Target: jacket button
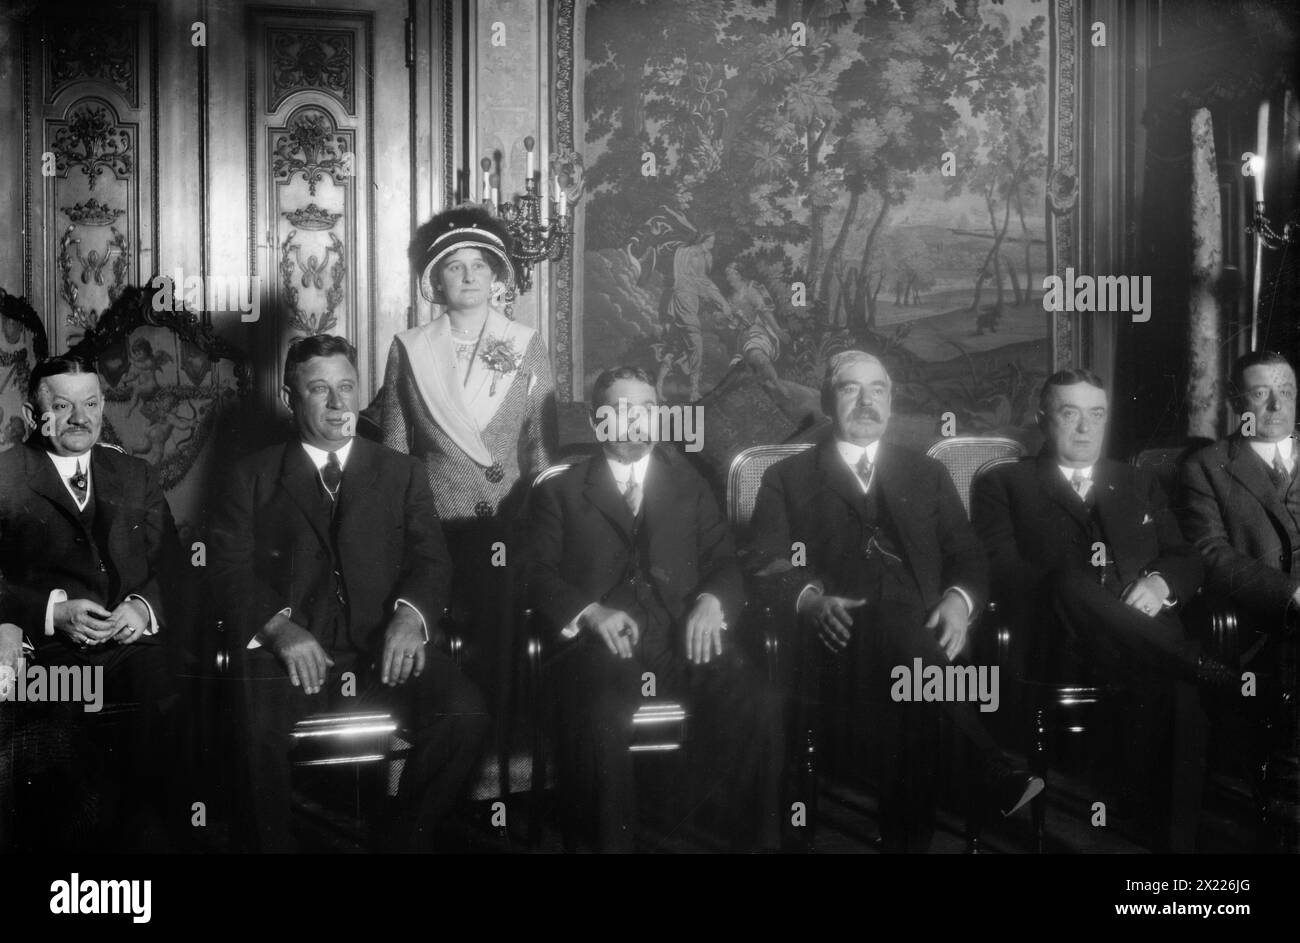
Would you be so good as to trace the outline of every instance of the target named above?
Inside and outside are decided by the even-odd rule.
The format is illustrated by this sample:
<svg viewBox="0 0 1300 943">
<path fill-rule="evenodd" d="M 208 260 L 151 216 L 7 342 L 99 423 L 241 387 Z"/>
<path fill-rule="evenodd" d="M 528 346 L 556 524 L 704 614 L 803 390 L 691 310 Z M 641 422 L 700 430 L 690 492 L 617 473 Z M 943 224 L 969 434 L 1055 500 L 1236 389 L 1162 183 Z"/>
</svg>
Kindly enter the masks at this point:
<svg viewBox="0 0 1300 943">
<path fill-rule="evenodd" d="M 485 470 L 485 478 L 491 483 L 498 483 L 502 481 L 504 477 L 504 470 L 499 463 L 494 463 Z"/>
<path fill-rule="evenodd" d="M 477 517 L 482 518 L 492 517 L 493 513 L 492 505 L 486 501 L 480 501 L 475 504 L 474 512 Z"/>
<path fill-rule="evenodd" d="M 106 567 L 104 563 L 100 562 L 98 567 L 100 572 L 106 572 Z"/>
</svg>

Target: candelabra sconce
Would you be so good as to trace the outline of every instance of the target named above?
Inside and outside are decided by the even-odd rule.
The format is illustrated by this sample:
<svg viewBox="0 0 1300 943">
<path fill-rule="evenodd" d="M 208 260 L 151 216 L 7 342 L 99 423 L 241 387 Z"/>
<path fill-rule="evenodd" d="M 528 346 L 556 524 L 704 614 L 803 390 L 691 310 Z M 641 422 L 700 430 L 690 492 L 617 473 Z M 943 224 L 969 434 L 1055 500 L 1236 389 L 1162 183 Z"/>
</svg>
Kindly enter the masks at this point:
<svg viewBox="0 0 1300 943">
<path fill-rule="evenodd" d="M 549 203 L 549 221 L 544 221 L 542 213 L 543 201 L 550 197 L 539 193 L 538 179 L 533 162 L 534 139 L 530 135 L 524 141 L 528 157 L 528 170 L 525 183 L 525 193 L 511 202 L 499 202 L 498 190 L 490 186 L 492 160 L 485 157 L 480 164 L 484 173 L 485 207 L 501 219 L 511 234 L 513 242 L 511 257 L 515 260 L 519 277 L 519 292 L 526 292 L 532 287 L 532 268 L 541 261 L 559 261 L 569 248 L 572 238 L 572 225 L 563 190 L 559 194 L 558 199 Z"/>
<path fill-rule="evenodd" d="M 1261 201 L 1254 203 L 1254 213 L 1251 225 L 1247 226 L 1247 232 L 1256 236 L 1262 246 L 1271 250 L 1276 250 L 1287 245 L 1295 245 L 1300 243 L 1300 214 L 1293 215 L 1292 219 L 1283 224 L 1281 231 L 1276 230 L 1265 214 L 1265 204 Z"/>
</svg>

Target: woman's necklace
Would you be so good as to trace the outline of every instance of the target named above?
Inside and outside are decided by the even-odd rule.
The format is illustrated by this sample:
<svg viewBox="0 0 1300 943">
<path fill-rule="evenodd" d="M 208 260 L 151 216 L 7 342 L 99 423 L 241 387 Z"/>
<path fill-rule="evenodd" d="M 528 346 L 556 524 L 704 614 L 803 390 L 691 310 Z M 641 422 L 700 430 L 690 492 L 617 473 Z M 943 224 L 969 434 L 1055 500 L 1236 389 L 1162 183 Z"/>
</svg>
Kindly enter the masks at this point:
<svg viewBox="0 0 1300 943">
<path fill-rule="evenodd" d="M 467 386 L 472 364 L 478 349 L 486 323 L 486 318 L 477 330 L 470 329 L 466 330 L 459 329 L 454 326 L 450 326 L 453 337 L 456 359 L 466 365 L 464 381 L 462 385 Z M 473 340 L 461 341 L 454 336 L 473 338 Z"/>
</svg>

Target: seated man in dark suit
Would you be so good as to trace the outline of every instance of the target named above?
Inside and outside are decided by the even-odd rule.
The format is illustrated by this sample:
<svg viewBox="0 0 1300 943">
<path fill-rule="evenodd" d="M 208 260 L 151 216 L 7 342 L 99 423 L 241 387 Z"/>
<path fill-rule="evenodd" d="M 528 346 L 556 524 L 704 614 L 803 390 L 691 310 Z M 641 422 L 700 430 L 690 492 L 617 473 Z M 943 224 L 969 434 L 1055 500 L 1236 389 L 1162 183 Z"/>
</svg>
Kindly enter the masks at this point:
<svg viewBox="0 0 1300 943">
<path fill-rule="evenodd" d="M 886 850 L 900 852 L 927 852 L 933 834 L 937 784 L 938 710 L 943 710 L 974 753 L 983 784 L 1004 816 L 1017 811 L 1043 788 L 1043 780 L 1013 768 L 978 718 L 978 703 L 967 699 L 914 700 L 898 688 L 899 669 L 944 672 L 965 649 L 970 622 L 987 597 L 987 562 L 966 518 L 952 479 L 942 464 L 881 439 L 889 423 L 892 397 L 890 376 L 876 356 L 848 350 L 830 359 L 822 390 L 822 410 L 833 418 L 833 429 L 811 449 L 776 463 L 764 474 L 753 516 L 755 581 L 776 611 L 795 613 L 808 632 L 806 658 L 815 657 L 813 635 L 823 651 L 821 696 L 853 754 L 874 769 L 880 781 L 881 834 Z"/>
<path fill-rule="evenodd" d="M 1295 482 L 1298 455 L 1296 447 L 1296 376 L 1293 367 L 1280 353 L 1258 352 L 1245 355 L 1233 366 L 1231 391 L 1237 415 L 1248 414 L 1246 423 L 1235 435 L 1195 452 L 1180 470 L 1180 516 L 1185 534 L 1201 553 L 1206 567 L 1206 591 L 1242 606 L 1261 630 L 1281 635 L 1294 628 L 1300 602 L 1300 489 Z"/>
<path fill-rule="evenodd" d="M 429 849 L 434 826 L 455 805 L 478 757 L 489 722 L 480 693 L 431 642 L 447 596 L 450 565 L 426 476 L 417 461 L 354 435 L 357 406 L 356 350 L 343 338 L 320 334 L 295 341 L 287 354 L 281 398 L 293 415 L 298 432 L 292 440 L 257 453 L 237 464 L 214 520 L 209 573 L 228 612 L 244 665 L 245 711 L 257 830 L 263 850 L 290 851 L 290 730 L 304 715 L 330 710 L 395 709 L 413 746 L 386 829 L 386 846 L 396 851 Z"/>
<path fill-rule="evenodd" d="M 775 847 L 779 837 L 775 819 L 779 773 L 779 702 L 742 660 L 739 648 L 726 633 L 743 608 L 742 581 L 726 520 L 703 479 L 674 448 L 638 438 L 634 428 L 658 406 L 653 380 L 640 368 L 622 367 L 601 373 L 592 391 L 593 424 L 622 410 L 627 421 L 605 423 L 604 452 L 538 485 L 531 499 L 528 581 L 531 600 L 543 619 L 568 642 L 552 662 L 552 678 L 558 699 L 559 785 L 565 818 L 603 850 L 631 850 L 636 809 L 631 745 L 633 716 L 639 707 L 666 700 L 683 700 L 689 713 L 688 759 L 698 784 L 691 799 L 721 800 L 724 828 L 737 848 Z"/>
<path fill-rule="evenodd" d="M 1146 803 L 1143 819 L 1161 834 L 1160 821 L 1172 808 L 1171 850 L 1192 851 L 1203 770 L 1202 719 L 1192 686 L 1197 683 L 1221 692 L 1236 682 L 1234 671 L 1199 651 L 1197 643 L 1188 637 L 1177 613 L 1199 588 L 1203 570 L 1198 554 L 1186 541 L 1155 477 L 1124 463 L 1102 457 L 1108 418 L 1107 396 L 1099 378 L 1088 370 L 1069 370 L 1049 376 L 1041 394 L 1038 420 L 1047 440 L 1039 456 L 997 468 L 977 479 L 972 492 L 972 520 L 991 557 L 994 595 L 1006 603 L 1008 617 L 1030 644 L 1029 663 L 1040 681 L 1045 674 L 1077 678 L 1082 670 L 1126 690 L 1124 732 L 1127 781 L 1148 786 L 1153 794 L 1122 797 L 1139 805 Z M 1177 742 L 1183 765 L 1171 771 Z M 1182 738 L 1172 739 L 1176 716 Z"/>
<path fill-rule="evenodd" d="M 1231 602 L 1242 612 L 1242 639 L 1256 683 L 1253 701 L 1240 706 L 1256 708 L 1239 715 L 1258 720 L 1261 712 L 1269 723 L 1250 722 L 1240 743 L 1249 745 L 1257 758 L 1292 742 L 1299 719 L 1296 694 L 1297 650 L 1296 624 L 1300 619 L 1300 485 L 1295 481 L 1300 460 L 1295 432 L 1297 383 L 1293 366 L 1278 352 L 1253 352 L 1237 360 L 1231 375 L 1231 392 L 1237 414 L 1245 418 L 1242 426 L 1233 436 L 1193 453 L 1180 469 L 1180 517 L 1185 535 L 1199 549 L 1206 566 L 1206 591 L 1213 597 Z M 1294 842 L 1296 791 L 1292 777 L 1289 797 L 1292 813 L 1281 813 L 1282 805 L 1272 802 L 1270 814 L 1292 823 L 1288 830 L 1272 830 L 1274 840 Z M 1268 792 L 1288 780 L 1283 771 L 1293 760 L 1278 755 L 1269 763 Z M 1263 645 L 1254 642 L 1252 629 L 1264 632 Z"/>
<path fill-rule="evenodd" d="M 62 667 L 103 671 L 103 701 L 142 705 L 133 719 L 126 767 L 131 778 L 124 786 L 127 804 L 156 824 L 170 779 L 167 722 L 176 692 L 159 634 L 166 625 L 160 570 L 179 550 L 171 514 L 154 471 L 147 463 L 100 442 L 104 399 L 94 365 L 67 355 L 38 362 L 30 376 L 23 416 L 32 431 L 25 444 L 0 454 L 0 664 L 14 670 L 14 684 L 23 682 L 21 655 L 24 646 L 33 653 L 25 671 Z"/>
</svg>

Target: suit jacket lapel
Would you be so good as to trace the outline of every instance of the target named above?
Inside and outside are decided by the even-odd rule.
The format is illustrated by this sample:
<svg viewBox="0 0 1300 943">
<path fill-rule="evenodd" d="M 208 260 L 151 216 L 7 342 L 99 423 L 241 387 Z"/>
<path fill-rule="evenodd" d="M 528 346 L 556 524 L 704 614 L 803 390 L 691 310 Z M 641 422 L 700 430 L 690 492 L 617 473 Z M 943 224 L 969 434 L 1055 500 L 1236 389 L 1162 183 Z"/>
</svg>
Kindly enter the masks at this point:
<svg viewBox="0 0 1300 943">
<path fill-rule="evenodd" d="M 631 542 L 632 516 L 622 496 L 618 491 L 613 475 L 603 452 L 594 456 L 589 460 L 584 487 L 584 495 L 610 522 L 626 542 Z"/>
<path fill-rule="evenodd" d="M 324 546 L 329 547 L 328 524 L 328 511 L 323 507 L 318 472 L 298 440 L 294 439 L 286 443 L 280 471 L 279 485 L 299 508 Z"/>
<path fill-rule="evenodd" d="M 103 533 L 107 534 L 111 544 L 114 539 L 114 528 L 119 518 L 122 495 L 121 483 L 103 450 L 91 449 L 90 458 L 92 496 L 96 504 L 96 512 L 100 517 L 103 527 Z"/>
<path fill-rule="evenodd" d="M 1226 467 L 1227 472 L 1253 496 L 1262 503 L 1265 508 L 1285 530 L 1287 513 L 1267 468 L 1263 461 L 1256 455 L 1244 439 L 1237 437 L 1231 441 L 1229 448 L 1230 457 Z"/>
<path fill-rule="evenodd" d="M 364 517 L 365 496 L 371 492 L 378 475 L 378 465 L 376 461 L 377 445 L 358 437 L 354 437 L 338 493 L 337 525 L 340 532 Z M 346 542 L 340 541 L 340 548 L 348 546 Z"/>
<path fill-rule="evenodd" d="M 1101 528 L 1110 545 L 1120 547 L 1127 547 L 1132 545 L 1125 532 L 1134 526 L 1134 521 L 1140 521 L 1139 513 L 1146 514 L 1137 506 L 1130 506 L 1130 495 L 1115 488 L 1113 481 L 1114 476 L 1109 461 L 1099 460 L 1094 467 L 1092 487 Z"/>
<path fill-rule="evenodd" d="M 76 527 L 81 528 L 80 513 L 72 496 L 62 481 L 53 463 L 43 449 L 38 446 L 28 445 L 25 457 L 28 483 L 30 488 L 50 501 L 65 514 Z"/>
<path fill-rule="evenodd" d="M 837 450 L 834 435 L 829 435 L 817 446 L 816 467 L 822 480 L 822 486 L 833 492 L 842 499 L 855 516 L 861 517 L 860 511 L 863 494 L 856 475 L 847 466 Z"/>
<path fill-rule="evenodd" d="M 677 478 L 675 464 L 679 459 L 669 453 L 668 449 L 657 446 L 652 451 L 644 485 L 641 508 L 642 524 L 650 540 L 650 561 L 666 560 L 671 551 L 665 541 L 674 528 L 674 522 L 679 519 Z M 652 571 L 658 571 L 658 567 L 652 567 Z"/>
<path fill-rule="evenodd" d="M 888 443 L 882 441 L 877 453 L 872 491 L 879 487 L 879 498 L 890 516 L 901 542 L 905 561 L 919 581 L 918 567 L 923 557 L 919 548 L 924 545 L 924 541 L 917 539 L 915 532 L 917 518 L 912 500 L 916 485 L 915 481 L 898 473 L 894 452 Z M 921 495 L 920 500 L 934 502 L 936 495 Z M 940 563 L 948 548 L 940 547 Z"/>
<path fill-rule="evenodd" d="M 1062 475 L 1054 456 L 1044 451 L 1039 454 L 1037 462 L 1037 472 L 1040 482 L 1049 498 L 1067 511 L 1081 527 L 1088 527 L 1088 516 L 1087 507 L 1084 502 Z M 1095 479 L 1093 485 L 1094 490 L 1098 489 L 1098 483 Z M 1093 468 L 1095 474 L 1100 462 Z"/>
</svg>

